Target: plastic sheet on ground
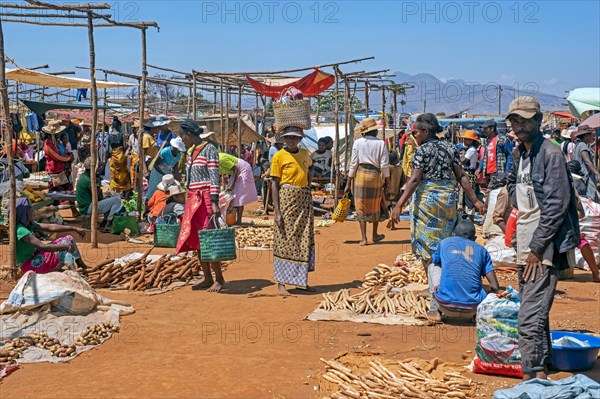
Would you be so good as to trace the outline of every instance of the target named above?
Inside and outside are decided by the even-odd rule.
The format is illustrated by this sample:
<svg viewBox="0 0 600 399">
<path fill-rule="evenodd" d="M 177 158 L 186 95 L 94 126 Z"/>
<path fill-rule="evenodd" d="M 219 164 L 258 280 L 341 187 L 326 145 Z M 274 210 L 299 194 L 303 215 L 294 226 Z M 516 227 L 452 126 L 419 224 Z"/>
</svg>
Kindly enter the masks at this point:
<svg viewBox="0 0 600 399">
<path fill-rule="evenodd" d="M 428 325 L 432 324 L 429 320 L 419 319 L 409 315 L 388 315 L 362 314 L 358 314 L 350 310 L 342 310 L 330 311 L 322 309 L 316 309 L 307 316 L 306 315 L 306 320 L 315 321 L 347 321 L 359 323 L 367 323 L 389 325 Z"/>
<path fill-rule="evenodd" d="M 19 281 L 5 302 L 0 305 L 0 341 L 26 336 L 32 333 L 45 332 L 49 337 L 58 339 L 63 344 L 73 345 L 78 337 L 90 325 L 112 322 L 117 327 L 120 323 L 120 316 L 133 313 L 134 309 L 128 304 L 108 299 L 98 294 L 75 272 L 68 271 L 63 273 L 36 274 L 28 271 Z M 16 359 L 18 363 L 49 362 L 61 362 L 70 360 L 74 357 L 55 357 L 47 350 L 35 347 L 30 347 L 23 352 L 23 358 Z M 95 346 L 77 346 L 75 356 L 94 347 Z"/>
<path fill-rule="evenodd" d="M 550 380 L 533 379 L 521 383 L 511 388 L 496 391 L 493 395 L 493 399 L 593 399 L 600 398 L 600 385 L 596 382 L 584 375 L 580 374 L 563 379 L 554 381 Z"/>
</svg>

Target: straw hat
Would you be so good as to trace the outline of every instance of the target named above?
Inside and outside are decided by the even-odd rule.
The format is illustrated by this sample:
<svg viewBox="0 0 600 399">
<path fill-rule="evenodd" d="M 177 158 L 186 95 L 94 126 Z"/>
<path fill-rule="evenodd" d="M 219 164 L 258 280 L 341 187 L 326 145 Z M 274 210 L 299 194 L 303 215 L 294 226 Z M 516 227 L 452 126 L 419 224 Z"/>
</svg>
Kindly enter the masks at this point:
<svg viewBox="0 0 600 399">
<path fill-rule="evenodd" d="M 471 130 L 466 130 L 464 133 L 459 136 L 460 138 L 467 139 L 475 140 L 475 141 L 479 142 L 480 140 L 475 131 Z"/>
<path fill-rule="evenodd" d="M 588 125 L 580 125 L 574 133 L 573 132 L 574 137 L 577 137 L 588 134 L 593 134 L 595 131 L 595 129 L 593 129 Z"/>
<path fill-rule="evenodd" d="M 90 122 L 83 120 L 80 124 L 81 127 L 86 126 L 90 127 L 92 126 L 91 122 Z"/>
<path fill-rule="evenodd" d="M 304 136 L 303 128 L 290 126 L 284 129 L 280 134 L 281 137 L 290 137 L 290 136 L 303 138 Z"/>
<path fill-rule="evenodd" d="M 180 186 L 178 185 L 174 185 L 170 187 L 169 188 L 169 194 L 167 198 L 170 198 L 177 195 L 184 194 L 185 194 L 185 190 Z"/>
<path fill-rule="evenodd" d="M 66 127 L 62 125 L 60 120 L 49 120 L 47 126 L 42 127 L 42 131 L 45 133 L 54 135 L 59 133 L 66 129 Z"/>
<path fill-rule="evenodd" d="M 132 127 L 135 128 L 140 128 L 141 126 L 140 121 L 137 119 L 133 122 Z"/>
<path fill-rule="evenodd" d="M 203 133 L 198 136 L 203 140 L 209 139 L 212 136 L 216 136 L 216 132 L 210 131 Z M 211 138 L 212 141 L 216 140 L 213 138 Z M 205 128 L 205 126 L 202 127 Z M 205 131 L 207 130 L 205 129 L 204 129 Z"/>
<path fill-rule="evenodd" d="M 177 182 L 172 174 L 165 174 L 167 175 L 163 175 L 161 182 L 157 184 L 157 189 L 161 190 L 162 191 L 167 191 L 167 189 L 174 185 L 179 185 L 179 183 Z"/>
<path fill-rule="evenodd" d="M 563 129 L 561 132 L 561 137 L 566 140 L 570 140 L 571 138 L 571 132 L 567 129 Z"/>
<path fill-rule="evenodd" d="M 354 133 L 359 134 L 365 134 L 369 132 L 374 130 L 378 130 L 379 127 L 377 123 L 373 118 L 368 117 L 364 119 L 354 128 Z"/>
</svg>

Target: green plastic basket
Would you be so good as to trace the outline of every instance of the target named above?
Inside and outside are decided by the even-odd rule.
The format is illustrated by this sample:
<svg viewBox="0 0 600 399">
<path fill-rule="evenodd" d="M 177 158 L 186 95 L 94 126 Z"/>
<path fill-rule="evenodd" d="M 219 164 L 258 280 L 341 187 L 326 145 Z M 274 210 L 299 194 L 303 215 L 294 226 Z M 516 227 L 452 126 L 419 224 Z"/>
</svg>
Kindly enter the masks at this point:
<svg viewBox="0 0 600 399">
<path fill-rule="evenodd" d="M 211 230 L 202 230 L 198 232 L 200 244 L 200 257 L 202 262 L 218 262 L 232 260 L 236 259 L 235 229 L 229 228 L 220 228 L 217 221 L 213 224 L 217 227 Z M 211 218 L 210 225 L 213 218 Z"/>
<path fill-rule="evenodd" d="M 159 247 L 174 248 L 177 246 L 178 238 L 180 233 L 181 225 L 179 224 L 155 224 L 154 239 L 154 246 Z"/>
</svg>

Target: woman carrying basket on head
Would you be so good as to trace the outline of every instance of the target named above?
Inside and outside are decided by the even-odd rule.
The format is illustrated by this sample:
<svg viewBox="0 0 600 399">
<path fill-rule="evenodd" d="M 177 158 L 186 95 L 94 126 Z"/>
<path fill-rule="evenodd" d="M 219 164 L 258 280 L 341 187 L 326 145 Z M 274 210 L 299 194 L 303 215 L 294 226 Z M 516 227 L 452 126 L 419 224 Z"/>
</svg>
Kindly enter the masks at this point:
<svg viewBox="0 0 600 399">
<path fill-rule="evenodd" d="M 275 228 L 273 249 L 274 257 L 274 278 L 277 283 L 280 296 L 290 296 L 285 286 L 287 284 L 314 291 L 308 284 L 308 272 L 315 270 L 314 220 L 309 171 L 312 161 L 307 150 L 297 147 L 304 136 L 303 129 L 310 129 L 310 108 L 305 105 L 310 100 L 296 100 L 290 99 L 285 103 L 275 103 L 275 122 L 286 146 L 273 156 L 270 172 L 272 183 Z"/>
<path fill-rule="evenodd" d="M 200 250 L 199 231 L 214 228 L 220 215 L 220 210 L 218 205 L 219 195 L 219 158 L 216 145 L 208 139 L 214 132 L 207 133 L 195 122 L 189 118 L 181 122 L 179 135 L 186 147 L 190 148 L 187 164 L 186 181 L 187 192 L 184 213 L 181 223 L 181 229 L 175 253 Z M 217 292 L 221 290 L 225 282 L 223 276 L 220 262 L 209 263 L 201 262 L 204 278 L 203 282 L 192 287 L 193 290 L 208 289 L 209 292 Z M 211 268 L 215 275 L 214 281 L 211 272 Z M 208 224 L 212 218 L 212 223 Z"/>
</svg>

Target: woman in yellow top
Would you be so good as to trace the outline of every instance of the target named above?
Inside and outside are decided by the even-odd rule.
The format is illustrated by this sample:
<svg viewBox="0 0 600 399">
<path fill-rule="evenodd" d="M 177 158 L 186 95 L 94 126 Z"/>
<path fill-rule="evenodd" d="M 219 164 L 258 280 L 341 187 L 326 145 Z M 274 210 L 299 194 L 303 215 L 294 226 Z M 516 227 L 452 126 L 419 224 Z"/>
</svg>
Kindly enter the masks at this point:
<svg viewBox="0 0 600 399">
<path fill-rule="evenodd" d="M 415 151 L 418 146 L 414 136 L 414 126 L 407 135 L 408 135 L 404 144 L 404 148 L 403 153 L 401 165 L 405 179 L 405 182 L 409 180 L 412 174 L 412 161 Z"/>
<path fill-rule="evenodd" d="M 310 188 L 310 176 L 309 169 L 312 165 L 312 160 L 307 150 L 297 147 L 304 135 L 302 129 L 297 127 L 286 127 L 281 135 L 286 146 L 273 156 L 270 172 L 272 180 L 273 201 L 275 217 L 274 249 L 274 278 L 277 283 L 280 295 L 285 296 L 290 295 L 285 286 L 287 284 L 314 291 L 307 283 L 309 271 L 313 271 L 315 267 L 314 232 L 314 219 L 312 199 Z"/>
</svg>

